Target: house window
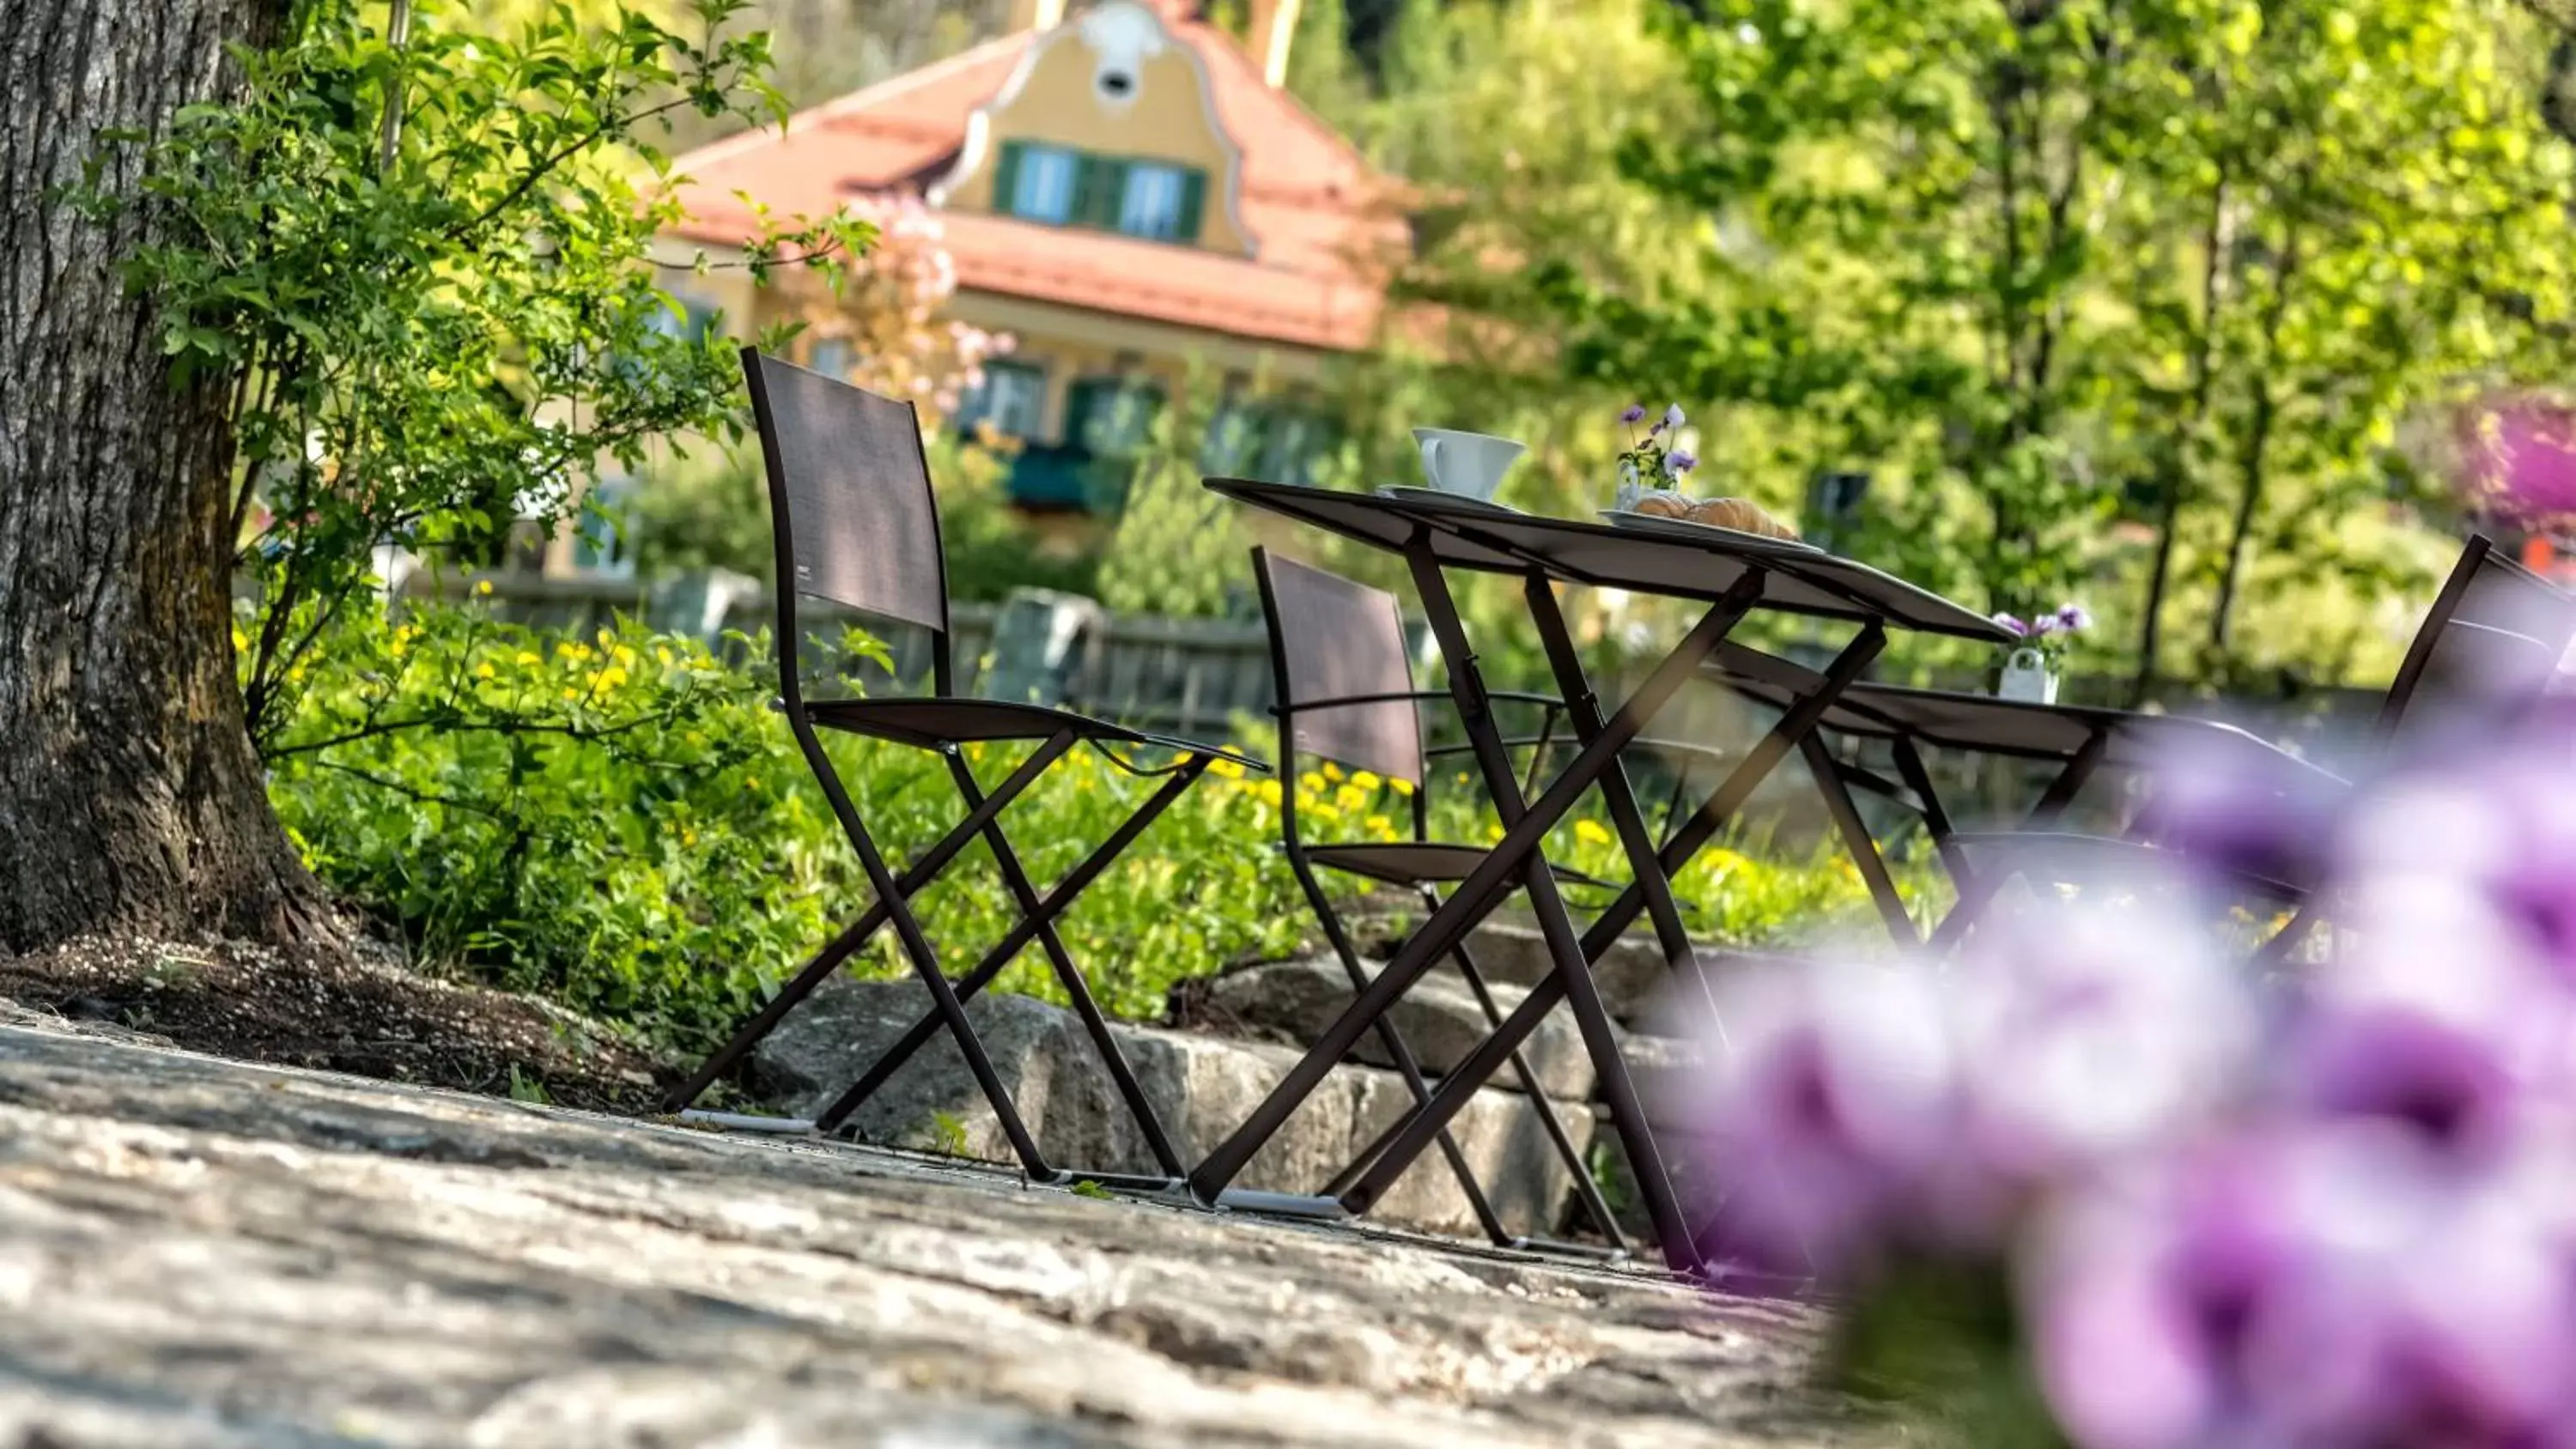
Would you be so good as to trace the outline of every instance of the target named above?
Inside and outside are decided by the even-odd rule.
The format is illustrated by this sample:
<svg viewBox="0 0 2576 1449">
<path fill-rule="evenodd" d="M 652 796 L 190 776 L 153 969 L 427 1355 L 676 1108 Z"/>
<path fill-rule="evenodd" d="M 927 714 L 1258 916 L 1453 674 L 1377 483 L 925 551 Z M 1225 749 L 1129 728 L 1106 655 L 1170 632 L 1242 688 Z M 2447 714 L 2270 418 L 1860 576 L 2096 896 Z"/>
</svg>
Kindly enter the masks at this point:
<svg viewBox="0 0 2576 1449">
<path fill-rule="evenodd" d="M 838 380 L 848 381 L 855 358 L 854 349 L 846 338 L 826 338 L 817 341 L 812 345 L 809 356 L 809 367 L 813 371 Z"/>
<path fill-rule="evenodd" d="M 1094 378 L 1075 383 L 1069 395 L 1066 442 L 1099 457 L 1120 459 L 1132 457 L 1145 450 L 1163 403 L 1162 391 L 1150 384 L 1117 378 Z"/>
<path fill-rule="evenodd" d="M 1177 240 L 1182 234 L 1182 213 L 1185 185 L 1184 174 L 1179 168 L 1157 164 L 1135 163 L 1126 166 L 1117 230 L 1129 235 L 1154 240 Z"/>
<path fill-rule="evenodd" d="M 572 552 L 574 569 L 594 576 L 618 579 L 633 578 L 637 566 L 630 544 L 630 530 L 635 509 L 633 480 L 617 477 L 600 480 L 584 500 L 579 514 Z"/>
<path fill-rule="evenodd" d="M 1159 241 L 1195 242 L 1201 229 L 1207 180 L 1204 172 L 1184 166 L 1095 155 L 1043 143 L 1014 140 L 1002 142 L 996 159 L 995 209 L 1012 216 L 1053 225 L 1079 225 Z"/>
<path fill-rule="evenodd" d="M 1270 414 L 1264 426 L 1259 476 L 1270 481 L 1309 485 L 1315 484 L 1320 467 L 1338 444 L 1330 424 L 1321 419 L 1301 413 L 1281 412 Z"/>
<path fill-rule="evenodd" d="M 1077 183 L 1084 158 L 1063 148 L 1012 141 L 1003 145 L 996 188 L 1010 214 L 1032 220 L 1061 225 L 1074 220 Z"/>
<path fill-rule="evenodd" d="M 956 417 L 960 430 L 969 431 L 988 422 L 997 434 L 1025 440 L 1037 436 L 1041 425 L 1045 396 L 1045 373 L 1039 366 L 1016 362 L 993 362 L 983 365 L 983 382 L 966 397 Z"/>
</svg>

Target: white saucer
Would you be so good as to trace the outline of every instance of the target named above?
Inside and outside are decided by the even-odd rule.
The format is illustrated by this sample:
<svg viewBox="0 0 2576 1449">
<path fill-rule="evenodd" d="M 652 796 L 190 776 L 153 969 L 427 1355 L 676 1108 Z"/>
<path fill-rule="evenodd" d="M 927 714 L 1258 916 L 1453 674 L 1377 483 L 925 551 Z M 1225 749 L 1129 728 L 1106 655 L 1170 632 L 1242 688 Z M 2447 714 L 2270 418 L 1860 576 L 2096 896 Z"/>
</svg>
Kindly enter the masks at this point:
<svg viewBox="0 0 2576 1449">
<path fill-rule="evenodd" d="M 1431 488 L 1389 485 L 1376 488 L 1376 495 L 1393 500 L 1409 502 L 1428 502 L 1499 513 L 1518 514 L 1520 510 L 1497 502 Z"/>
</svg>

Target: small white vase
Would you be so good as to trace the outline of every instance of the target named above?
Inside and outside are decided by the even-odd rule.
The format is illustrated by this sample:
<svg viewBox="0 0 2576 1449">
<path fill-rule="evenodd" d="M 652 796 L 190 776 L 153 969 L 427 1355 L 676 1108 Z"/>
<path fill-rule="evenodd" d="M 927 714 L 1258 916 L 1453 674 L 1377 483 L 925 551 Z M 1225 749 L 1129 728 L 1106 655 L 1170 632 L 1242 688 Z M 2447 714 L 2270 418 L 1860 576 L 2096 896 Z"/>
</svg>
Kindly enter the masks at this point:
<svg viewBox="0 0 2576 1449">
<path fill-rule="evenodd" d="M 2052 704 L 2056 701 L 2060 679 L 2057 672 L 2036 648 L 2024 647 L 2013 651 L 2007 658 L 1996 688 L 1997 697 L 2008 700 Z"/>
<path fill-rule="evenodd" d="M 1646 491 L 1634 462 L 1623 460 L 1620 465 L 1619 479 L 1614 496 L 1614 510 L 1624 512 L 1633 512 L 1642 499 Z"/>
</svg>

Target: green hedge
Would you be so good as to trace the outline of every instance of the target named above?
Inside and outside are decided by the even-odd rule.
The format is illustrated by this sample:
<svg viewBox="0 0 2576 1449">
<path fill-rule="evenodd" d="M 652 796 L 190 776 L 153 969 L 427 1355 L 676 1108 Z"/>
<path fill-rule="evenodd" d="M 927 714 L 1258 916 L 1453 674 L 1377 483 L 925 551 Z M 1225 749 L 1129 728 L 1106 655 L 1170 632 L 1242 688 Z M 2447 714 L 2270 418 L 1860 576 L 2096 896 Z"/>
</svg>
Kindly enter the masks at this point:
<svg viewBox="0 0 2576 1449">
<path fill-rule="evenodd" d="M 501 624 L 472 608 L 341 627 L 307 679 L 294 726 L 271 752 L 271 796 L 310 865 L 325 882 L 400 928 L 422 958 L 632 1026 L 667 1048 L 700 1052 L 869 900 L 863 879 L 770 698 L 776 684 L 765 640 L 732 638 L 722 659 L 698 642 L 626 626 L 576 640 Z M 1244 958 L 1291 952 L 1312 928 L 1276 846 L 1280 790 L 1303 791 L 1310 832 L 1392 837 L 1410 807 L 1381 781 L 1318 768 L 1283 781 L 1213 775 L 1172 808 L 1064 919 L 1064 936 L 1110 1011 L 1136 1019 L 1159 1015 L 1172 985 Z M 1866 917 L 1866 899 L 1847 861 L 1710 850 L 1676 882 L 1697 927 L 1716 939 L 1762 944 Z M 1004 819 L 1040 888 L 1070 868 L 1153 788 L 1078 749 Z M 927 753 L 864 740 L 831 743 L 862 814 L 898 857 L 932 841 L 963 813 L 941 762 Z M 981 844 L 917 903 L 950 971 L 962 971 L 1017 918 Z M 1564 826 L 1554 846 L 1571 865 L 1618 879 L 1625 875 L 1607 831 L 1588 817 Z M 1434 790 L 1435 835 L 1485 840 L 1500 829 L 1460 791 Z M 1003 989 L 1056 995 L 1041 955 L 1030 949 L 1002 977 Z M 1020 756 L 1016 749 L 974 747 L 969 758 L 988 787 Z M 887 932 L 854 968 L 887 975 L 903 969 Z"/>
</svg>

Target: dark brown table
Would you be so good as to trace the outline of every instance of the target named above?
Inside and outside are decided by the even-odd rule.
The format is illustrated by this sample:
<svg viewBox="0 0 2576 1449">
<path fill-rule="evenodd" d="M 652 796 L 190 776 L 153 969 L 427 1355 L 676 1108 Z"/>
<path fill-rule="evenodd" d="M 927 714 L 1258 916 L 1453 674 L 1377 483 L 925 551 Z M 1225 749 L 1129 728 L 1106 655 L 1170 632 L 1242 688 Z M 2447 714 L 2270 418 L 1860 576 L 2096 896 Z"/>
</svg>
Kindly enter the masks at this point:
<svg viewBox="0 0 2576 1449">
<path fill-rule="evenodd" d="M 1475 759 L 1504 825 L 1503 837 L 1246 1120 L 1190 1174 L 1191 1193 L 1206 1205 L 1336 1216 L 1364 1214 L 1560 1001 L 1571 1006 L 1667 1261 L 1679 1269 L 1702 1266 L 1698 1234 L 1682 1213 L 1589 967 L 1643 911 L 1676 969 L 1688 967 L 1692 949 L 1669 883 L 1865 671 L 1893 628 L 2006 644 L 2011 638 L 1981 614 L 1869 567 L 1803 545 L 1688 529 L 1643 530 L 1500 511 L 1465 501 L 1384 496 L 1230 479 L 1207 480 L 1217 494 L 1404 558 L 1448 670 L 1449 687 Z M 1516 887 L 1526 890 L 1555 967 L 1486 1041 L 1444 1077 L 1437 1091 L 1368 1146 L 1317 1198 L 1231 1190 L 1230 1183 L 1379 1017 Z M 1621 765 L 1621 754 L 1683 685 L 1698 675 L 1737 624 L 1757 609 L 1855 623 L 1855 636 L 1687 821 L 1658 843 Z M 1580 747 L 1535 800 L 1524 795 L 1447 581 L 1452 568 L 1516 576 Z M 1706 602 L 1708 610 L 1617 708 L 1604 715 L 1554 594 L 1556 584 L 1575 584 Z M 1635 876 L 1630 885 L 1578 935 L 1541 848 L 1545 836 L 1588 791 L 1598 788 Z"/>
</svg>

